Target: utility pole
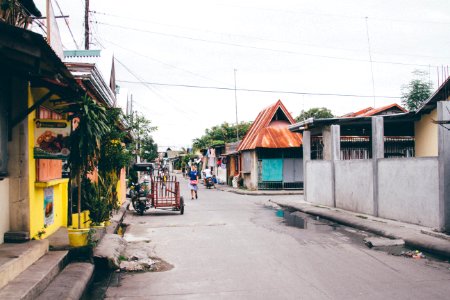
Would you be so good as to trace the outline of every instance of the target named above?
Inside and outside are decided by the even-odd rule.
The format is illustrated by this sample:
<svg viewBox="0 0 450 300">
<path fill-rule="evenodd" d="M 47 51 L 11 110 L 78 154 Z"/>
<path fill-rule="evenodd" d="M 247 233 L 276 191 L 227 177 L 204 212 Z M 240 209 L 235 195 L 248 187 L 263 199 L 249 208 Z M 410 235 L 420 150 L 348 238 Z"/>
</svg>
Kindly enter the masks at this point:
<svg viewBox="0 0 450 300">
<path fill-rule="evenodd" d="M 51 40 L 51 28 L 50 11 L 50 0 L 47 0 L 46 3 L 46 17 L 47 35 L 47 42 L 50 46 Z"/>
<path fill-rule="evenodd" d="M 234 80 L 235 88 L 234 87 L 235 94 L 235 104 L 236 122 L 236 129 L 237 141 L 239 141 L 239 131 L 238 124 L 239 126 L 238 119 L 238 114 L 237 101 L 237 97 L 236 80 L 236 74 L 237 70 L 235 68 L 234 71 Z"/>
<path fill-rule="evenodd" d="M 85 0 L 85 21 L 84 19 L 85 25 L 85 50 L 89 50 L 89 0 Z"/>
</svg>

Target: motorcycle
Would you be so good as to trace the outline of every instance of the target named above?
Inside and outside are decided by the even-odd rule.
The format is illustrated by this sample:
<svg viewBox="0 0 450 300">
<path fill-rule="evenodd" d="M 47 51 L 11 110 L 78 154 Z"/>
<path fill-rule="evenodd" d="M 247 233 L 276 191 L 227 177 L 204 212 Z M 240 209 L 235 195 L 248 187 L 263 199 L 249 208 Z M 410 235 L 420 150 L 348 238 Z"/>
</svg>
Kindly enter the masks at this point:
<svg viewBox="0 0 450 300">
<path fill-rule="evenodd" d="M 130 192 L 131 202 L 134 209 L 139 215 L 143 215 L 146 210 L 150 208 L 148 204 L 148 198 L 147 200 L 148 191 L 147 186 L 145 182 L 141 184 L 137 183 L 132 183 L 130 188 Z"/>
<path fill-rule="evenodd" d="M 205 180 L 205 184 L 207 189 L 209 189 L 213 187 L 214 187 L 214 183 L 212 177 L 207 177 Z"/>
</svg>

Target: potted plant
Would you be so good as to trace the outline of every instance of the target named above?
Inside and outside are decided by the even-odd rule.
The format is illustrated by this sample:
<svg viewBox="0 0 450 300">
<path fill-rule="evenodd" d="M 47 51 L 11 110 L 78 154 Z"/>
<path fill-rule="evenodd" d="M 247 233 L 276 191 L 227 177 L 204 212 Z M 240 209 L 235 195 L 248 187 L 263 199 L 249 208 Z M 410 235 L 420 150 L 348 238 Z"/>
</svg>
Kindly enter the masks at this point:
<svg viewBox="0 0 450 300">
<path fill-rule="evenodd" d="M 82 246 L 87 244 L 87 239 L 90 228 L 81 228 L 81 221 L 82 191 L 82 178 L 87 178 L 87 175 L 95 170 L 100 153 L 100 138 L 109 130 L 107 126 L 105 108 L 101 106 L 87 96 L 83 96 L 75 104 L 68 108 L 67 112 L 69 112 L 73 125 L 74 129 L 69 137 L 70 153 L 68 161 L 70 166 L 72 183 L 75 180 L 77 188 L 77 207 L 78 221 L 76 225 L 76 229 L 69 230 L 69 239 L 72 246 Z"/>
</svg>

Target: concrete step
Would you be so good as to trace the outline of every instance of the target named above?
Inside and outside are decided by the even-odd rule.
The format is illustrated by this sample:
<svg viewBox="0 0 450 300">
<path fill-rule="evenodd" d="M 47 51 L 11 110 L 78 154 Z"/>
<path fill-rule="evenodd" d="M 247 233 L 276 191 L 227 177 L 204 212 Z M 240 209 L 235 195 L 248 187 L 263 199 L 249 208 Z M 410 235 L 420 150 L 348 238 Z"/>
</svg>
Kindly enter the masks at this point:
<svg viewBox="0 0 450 300">
<path fill-rule="evenodd" d="M 48 240 L 38 240 L 36 241 L 30 241 L 25 243 L 15 244 L 10 243 L 0 244 L 0 289 L 6 286 L 9 282 L 13 280 L 25 270 L 37 261 L 48 252 L 49 245 Z"/>
<path fill-rule="evenodd" d="M 71 263 L 58 275 L 42 293 L 37 299 L 39 300 L 58 299 L 77 300 L 81 298 L 93 274 L 94 269 L 94 265 L 89 263 Z"/>
<path fill-rule="evenodd" d="M 13 280 L 8 283 L 4 288 L 0 290 L 0 299 L 8 300 L 17 299 L 25 300 L 34 299 L 46 289 L 51 282 L 61 271 L 67 263 L 67 257 L 68 251 L 53 251 L 48 253 L 41 258 L 24 271 Z"/>
</svg>

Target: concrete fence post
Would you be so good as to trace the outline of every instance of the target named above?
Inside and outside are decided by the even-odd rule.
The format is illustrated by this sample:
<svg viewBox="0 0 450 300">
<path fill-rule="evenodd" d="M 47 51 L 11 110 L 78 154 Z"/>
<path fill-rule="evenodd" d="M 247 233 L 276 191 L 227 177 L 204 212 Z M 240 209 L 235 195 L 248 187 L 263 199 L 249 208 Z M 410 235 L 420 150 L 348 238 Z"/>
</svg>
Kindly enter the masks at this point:
<svg viewBox="0 0 450 300">
<path fill-rule="evenodd" d="M 380 158 L 384 158 L 384 121 L 383 117 L 373 117 L 371 121 L 372 133 L 372 152 L 373 174 L 373 215 L 378 217 L 379 213 L 379 198 L 378 175 L 378 161 Z"/>
<path fill-rule="evenodd" d="M 331 175 L 332 181 L 332 192 L 333 206 L 336 207 L 336 187 L 335 166 L 335 162 L 340 159 L 340 125 L 332 125 L 330 130 L 331 136 L 331 167 L 332 177 Z"/>
<path fill-rule="evenodd" d="M 447 232 L 450 232 L 450 134 L 449 125 L 438 125 L 438 150 L 439 172 L 439 213 L 440 211 L 439 219 L 440 229 Z M 450 121 L 450 101 L 441 101 L 437 103 L 438 121 Z"/>
<path fill-rule="evenodd" d="M 303 134 L 302 138 L 303 152 L 303 168 L 304 180 L 303 184 L 304 190 L 304 200 L 307 201 L 307 182 L 308 178 L 307 169 L 307 164 L 311 159 L 311 132 L 309 131 L 304 131 Z"/>
</svg>

